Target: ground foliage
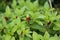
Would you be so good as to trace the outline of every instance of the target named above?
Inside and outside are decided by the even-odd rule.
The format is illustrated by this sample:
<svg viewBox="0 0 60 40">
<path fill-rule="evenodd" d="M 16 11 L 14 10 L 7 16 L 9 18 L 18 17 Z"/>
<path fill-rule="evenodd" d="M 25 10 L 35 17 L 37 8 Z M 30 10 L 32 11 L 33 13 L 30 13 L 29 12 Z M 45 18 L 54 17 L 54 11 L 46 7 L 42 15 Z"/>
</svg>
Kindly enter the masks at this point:
<svg viewBox="0 0 60 40">
<path fill-rule="evenodd" d="M 44 5 L 40 5 L 38 2 L 40 1 L 38 0 L 34 0 L 36 1 L 32 2 L 29 0 L 18 0 L 16 3 L 16 0 L 13 0 L 12 5 L 11 3 L 11 7 L 10 8 L 7 4 L 5 11 L 6 12 L 1 12 L 0 15 L 0 40 L 60 40 L 60 15 L 57 14 L 57 10 L 56 12 L 54 8 L 50 8 L 48 1 L 45 2 Z"/>
</svg>

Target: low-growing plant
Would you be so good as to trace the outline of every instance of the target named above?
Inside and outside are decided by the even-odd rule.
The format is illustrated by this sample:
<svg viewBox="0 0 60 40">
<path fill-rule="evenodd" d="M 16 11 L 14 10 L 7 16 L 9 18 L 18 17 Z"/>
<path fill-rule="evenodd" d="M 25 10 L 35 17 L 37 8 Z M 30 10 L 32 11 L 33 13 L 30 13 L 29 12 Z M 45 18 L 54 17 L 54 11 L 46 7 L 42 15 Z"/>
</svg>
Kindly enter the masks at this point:
<svg viewBox="0 0 60 40">
<path fill-rule="evenodd" d="M 11 6 L 13 7 L 11 8 L 10 9 L 8 5 L 6 8 L 6 11 L 4 13 L 0 14 L 0 40 L 59 40 L 59 36 L 58 36 L 54 34 L 60 34 L 59 31 L 60 33 L 60 15 L 57 15 L 57 11 L 54 10 L 56 9 L 50 8 L 50 7 L 48 3 L 49 2 L 45 2 L 44 6 L 40 6 L 38 2 L 38 0 L 37 0 L 33 2 L 32 2 L 29 0 L 23 1 L 25 0 L 18 0 L 18 6 L 16 0 L 13 0 L 13 2 Z M 40 34 L 44 33 L 42 34 L 46 33 L 45 34 L 44 36 Z M 52 37 L 51 38 L 51 34 L 53 36 L 54 35 L 56 36 Z"/>
</svg>

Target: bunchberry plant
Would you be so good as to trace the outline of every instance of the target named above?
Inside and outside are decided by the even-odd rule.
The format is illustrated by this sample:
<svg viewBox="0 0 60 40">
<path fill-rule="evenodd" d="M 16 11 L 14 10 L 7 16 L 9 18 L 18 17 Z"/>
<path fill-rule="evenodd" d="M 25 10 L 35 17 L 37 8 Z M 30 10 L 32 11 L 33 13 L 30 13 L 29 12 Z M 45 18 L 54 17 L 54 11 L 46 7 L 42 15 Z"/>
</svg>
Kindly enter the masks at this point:
<svg viewBox="0 0 60 40">
<path fill-rule="evenodd" d="M 49 4 L 47 3 L 49 2 L 45 2 L 44 5 L 45 6 L 40 6 L 38 2 L 38 0 L 37 0 L 33 2 L 30 1 L 32 0 L 25 0 L 27 1 L 22 0 L 18 0 L 18 6 L 16 0 L 13 0 L 13 3 L 11 4 L 12 8 L 11 9 L 8 5 L 6 8 L 5 12 L 0 14 L 0 40 L 59 40 L 59 38 L 60 36 L 57 36 L 57 34 L 60 34 L 59 31 L 60 33 L 60 15 L 57 14 L 57 10 L 56 12 L 54 8 L 50 8 Z M 51 37 L 52 34 L 52 36 L 55 35 L 54 37 Z M 44 37 L 43 35 L 44 33 Z"/>
</svg>

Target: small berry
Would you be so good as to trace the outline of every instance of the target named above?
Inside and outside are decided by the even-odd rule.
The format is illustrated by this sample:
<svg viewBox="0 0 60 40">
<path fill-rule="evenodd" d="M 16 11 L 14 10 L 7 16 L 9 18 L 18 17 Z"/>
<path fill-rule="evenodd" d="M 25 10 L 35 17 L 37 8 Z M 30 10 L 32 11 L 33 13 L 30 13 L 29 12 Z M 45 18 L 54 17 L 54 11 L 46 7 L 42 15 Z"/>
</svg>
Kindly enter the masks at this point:
<svg viewBox="0 0 60 40">
<path fill-rule="evenodd" d="M 23 32 L 23 30 L 21 33 L 22 36 Z"/>
<path fill-rule="evenodd" d="M 47 25 L 50 25 L 51 23 L 51 21 L 49 21 Z"/>
<path fill-rule="evenodd" d="M 28 17 L 27 16 L 26 21 L 30 21 L 30 17 Z"/>
<path fill-rule="evenodd" d="M 5 17 L 5 20 L 8 21 L 8 17 Z"/>
<path fill-rule="evenodd" d="M 3 27 L 1 31 L 2 32 L 4 33 L 5 27 Z"/>
<path fill-rule="evenodd" d="M 18 16 L 15 17 L 18 18 Z"/>
</svg>

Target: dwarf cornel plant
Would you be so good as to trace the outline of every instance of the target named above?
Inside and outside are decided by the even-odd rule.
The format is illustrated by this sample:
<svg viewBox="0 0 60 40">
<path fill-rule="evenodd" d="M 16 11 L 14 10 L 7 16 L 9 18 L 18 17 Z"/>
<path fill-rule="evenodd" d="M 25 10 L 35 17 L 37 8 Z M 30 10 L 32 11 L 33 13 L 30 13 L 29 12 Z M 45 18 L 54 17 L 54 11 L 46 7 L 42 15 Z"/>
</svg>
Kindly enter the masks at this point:
<svg viewBox="0 0 60 40">
<path fill-rule="evenodd" d="M 12 8 L 11 9 L 8 5 L 6 8 L 5 12 L 0 14 L 0 40 L 60 40 L 60 36 L 57 35 L 60 35 L 60 15 L 57 14 L 57 10 L 56 12 L 54 8 L 50 8 L 49 3 L 47 2 L 44 3 L 44 6 L 39 6 L 41 5 L 37 2 L 39 1 L 37 0 L 33 2 L 32 2 L 29 0 L 23 1 L 25 0 L 18 0 L 18 6 L 16 0 L 13 0 L 13 3 L 11 4 Z"/>
</svg>

